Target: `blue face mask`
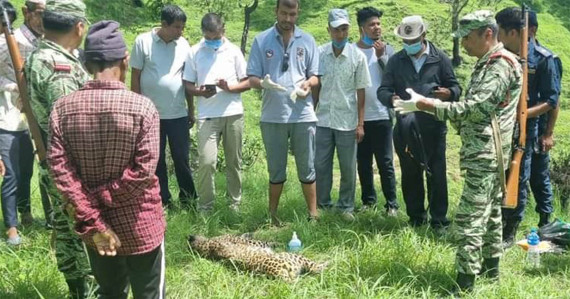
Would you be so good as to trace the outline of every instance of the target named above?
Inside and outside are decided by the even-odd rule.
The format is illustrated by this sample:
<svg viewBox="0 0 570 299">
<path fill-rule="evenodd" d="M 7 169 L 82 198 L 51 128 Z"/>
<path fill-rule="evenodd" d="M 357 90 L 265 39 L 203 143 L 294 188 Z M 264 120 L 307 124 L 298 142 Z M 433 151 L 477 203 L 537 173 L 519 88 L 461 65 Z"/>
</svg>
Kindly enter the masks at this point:
<svg viewBox="0 0 570 299">
<path fill-rule="evenodd" d="M 374 45 L 375 41 L 375 40 L 372 39 L 366 34 L 365 33 L 362 39 L 362 41 L 366 46 L 370 46 L 370 47 Z"/>
<path fill-rule="evenodd" d="M 204 42 L 206 46 L 214 50 L 216 50 L 220 48 L 223 42 L 222 39 L 218 39 L 210 40 L 205 39 Z"/>
<path fill-rule="evenodd" d="M 340 49 L 344 48 L 348 41 L 348 38 L 343 39 L 341 42 L 338 42 L 334 40 L 332 40 L 332 44 L 334 48 L 339 49 Z"/>
<path fill-rule="evenodd" d="M 409 45 L 405 43 L 404 44 L 403 46 L 405 50 L 408 55 L 414 55 L 421 51 L 422 47 L 422 43 L 420 40 L 419 42 Z"/>
</svg>

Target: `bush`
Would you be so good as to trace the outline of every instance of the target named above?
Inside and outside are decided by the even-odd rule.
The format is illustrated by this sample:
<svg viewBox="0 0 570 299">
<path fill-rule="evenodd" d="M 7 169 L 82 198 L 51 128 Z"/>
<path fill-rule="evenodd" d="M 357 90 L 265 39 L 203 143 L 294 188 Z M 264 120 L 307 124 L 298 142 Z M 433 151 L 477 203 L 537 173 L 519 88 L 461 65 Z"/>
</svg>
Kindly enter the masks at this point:
<svg viewBox="0 0 570 299">
<path fill-rule="evenodd" d="M 556 158 L 552 160 L 551 175 L 551 179 L 559 193 L 564 209 L 566 209 L 568 205 L 568 201 L 570 197 L 570 151 L 566 151 L 560 155 Z"/>
</svg>

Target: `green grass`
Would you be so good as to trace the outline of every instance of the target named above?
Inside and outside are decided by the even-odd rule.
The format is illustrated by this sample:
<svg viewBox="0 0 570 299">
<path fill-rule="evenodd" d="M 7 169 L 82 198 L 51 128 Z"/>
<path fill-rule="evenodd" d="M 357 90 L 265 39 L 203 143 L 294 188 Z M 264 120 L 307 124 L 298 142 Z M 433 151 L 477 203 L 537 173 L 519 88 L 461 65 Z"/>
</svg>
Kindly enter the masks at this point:
<svg viewBox="0 0 570 299">
<path fill-rule="evenodd" d="M 321 222 L 312 225 L 305 222 L 306 210 L 300 186 L 297 182 L 293 158 L 289 160 L 288 183 L 285 187 L 280 206 L 280 216 L 287 224 L 280 229 L 267 225 L 267 178 L 263 147 L 258 144 L 260 136 L 258 124 L 260 113 L 259 93 L 252 91 L 244 95 L 246 114 L 246 146 L 250 151 L 251 161 L 257 161 L 244 170 L 243 199 L 242 213 L 231 213 L 224 200 L 225 181 L 222 172 L 216 178 L 218 189 L 217 213 L 208 218 L 185 212 L 170 213 L 167 217 L 168 227 L 166 238 L 167 266 L 167 293 L 169 298 L 431 298 L 444 297 L 454 285 L 454 247 L 451 238 L 438 238 L 425 228 L 414 229 L 407 226 L 403 207 L 397 219 L 388 219 L 380 212 L 371 211 L 358 215 L 354 223 L 343 222 L 335 213 L 324 213 Z M 200 258 L 187 250 L 185 239 L 189 233 L 212 236 L 227 233 L 255 232 L 256 237 L 286 244 L 291 235 L 295 230 L 304 244 L 303 254 L 315 260 L 329 261 L 329 267 L 322 275 L 304 277 L 292 284 L 240 271 Z M 50 234 L 39 225 L 23 229 L 26 244 L 15 250 L 0 243 L 0 298 L 64 298 L 67 290 L 62 276 L 57 270 L 53 252 L 50 248 Z M 570 255 L 543 256 L 544 268 L 537 272 L 529 272 L 523 268 L 524 253 L 516 247 L 507 251 L 501 262 L 501 283 L 494 284 L 486 280 L 479 280 L 472 298 L 569 298 L 570 294 L 568 288 L 570 269 Z M 316 0 L 304 2 L 299 25 L 313 34 L 320 44 L 328 39 L 326 31 L 326 12 L 330 7 L 343 7 L 348 8 L 355 24 L 355 9 L 372 4 L 385 10 L 383 21 L 385 38 L 399 49 L 400 45 L 391 32 L 404 14 L 422 14 L 432 25 L 428 36 L 445 50 L 451 51 L 447 21 L 447 6 L 434 0 L 402 1 L 358 1 Z M 127 42 L 131 45 L 136 35 L 156 25 L 145 10 L 131 7 L 128 0 L 104 1 L 87 0 L 91 22 L 103 19 L 115 19 L 121 21 Z M 541 21 L 540 37 L 543 42 L 561 55 L 566 65 L 570 65 L 570 53 L 561 51 L 570 45 L 567 20 L 544 9 L 540 15 Z M 448 175 L 450 199 L 449 217 L 453 217 L 462 188 L 462 183 L 458 167 L 459 138 L 451 129 L 448 138 Z M 262 1 L 253 16 L 249 44 L 255 35 L 273 23 L 274 1 Z M 556 130 L 557 144 L 552 156 L 570 149 L 570 110 L 561 113 Z M 199 40 L 199 22 L 202 12 L 188 1 L 179 0 L 185 7 L 189 17 L 185 34 L 192 44 Z M 240 11 L 234 11 L 227 26 L 227 36 L 235 42 L 241 40 L 242 18 Z M 522 237 L 538 221 L 532 200 L 518 236 Z M 33 199 L 33 213 L 38 218 L 42 217 L 38 191 L 34 176 Z M 474 59 L 466 59 L 467 63 L 456 71 L 463 82 L 468 76 Z M 568 214 L 560 209 L 557 196 L 556 201 L 556 216 L 568 220 Z M 171 191 L 177 195 L 175 179 L 171 183 Z M 351 32 L 355 39 L 357 34 L 355 25 Z M 399 204 L 404 207 L 398 188 Z M 21 5 L 24 0 L 15 0 L 16 5 Z M 566 78 L 564 87 L 570 87 Z"/>
</svg>

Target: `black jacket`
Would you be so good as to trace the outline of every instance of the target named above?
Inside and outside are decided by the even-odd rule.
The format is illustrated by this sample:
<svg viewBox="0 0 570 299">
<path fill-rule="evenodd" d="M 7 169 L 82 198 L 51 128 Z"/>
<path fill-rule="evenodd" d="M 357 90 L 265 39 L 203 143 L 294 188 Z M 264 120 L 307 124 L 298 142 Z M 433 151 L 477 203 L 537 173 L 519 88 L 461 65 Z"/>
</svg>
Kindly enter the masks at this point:
<svg viewBox="0 0 570 299">
<path fill-rule="evenodd" d="M 455 76 L 453 68 L 450 60 L 444 52 L 437 48 L 429 41 L 430 51 L 426 60 L 419 73 L 416 72 L 411 59 L 404 50 L 398 52 L 390 58 L 386 66 L 382 79 L 382 83 L 377 92 L 378 99 L 387 107 L 393 108 L 391 99 L 394 93 L 404 100 L 411 98 L 404 89 L 411 87 L 414 91 L 427 97 L 433 97 L 432 90 L 438 86 L 450 89 L 451 93 L 450 101 L 458 101 L 462 90 Z"/>
</svg>

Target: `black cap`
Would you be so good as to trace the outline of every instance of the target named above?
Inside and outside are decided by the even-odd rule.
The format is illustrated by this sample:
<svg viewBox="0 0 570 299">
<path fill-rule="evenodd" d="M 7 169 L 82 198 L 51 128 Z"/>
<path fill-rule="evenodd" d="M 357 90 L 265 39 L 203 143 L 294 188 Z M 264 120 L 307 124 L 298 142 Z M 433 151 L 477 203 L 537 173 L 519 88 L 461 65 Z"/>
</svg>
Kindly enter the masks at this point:
<svg viewBox="0 0 570 299">
<path fill-rule="evenodd" d="M 539 27 L 538 26 L 537 15 L 535 11 L 529 11 L 529 26 Z"/>
<path fill-rule="evenodd" d="M 90 28 L 85 41 L 85 57 L 87 61 L 99 61 L 110 62 L 120 60 L 126 57 L 127 46 L 119 29 L 119 23 L 114 21 L 108 21 L 104 20 L 93 24 Z"/>
</svg>

